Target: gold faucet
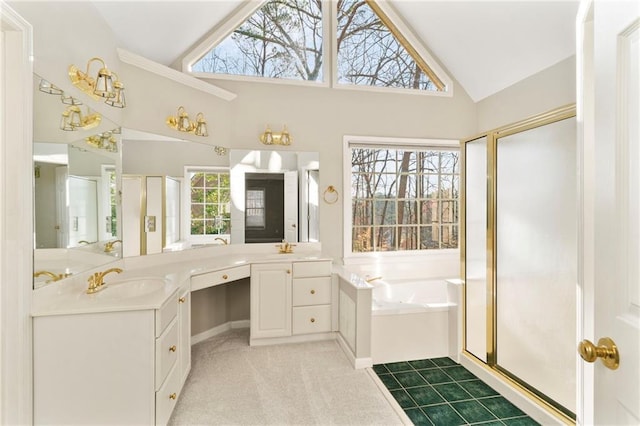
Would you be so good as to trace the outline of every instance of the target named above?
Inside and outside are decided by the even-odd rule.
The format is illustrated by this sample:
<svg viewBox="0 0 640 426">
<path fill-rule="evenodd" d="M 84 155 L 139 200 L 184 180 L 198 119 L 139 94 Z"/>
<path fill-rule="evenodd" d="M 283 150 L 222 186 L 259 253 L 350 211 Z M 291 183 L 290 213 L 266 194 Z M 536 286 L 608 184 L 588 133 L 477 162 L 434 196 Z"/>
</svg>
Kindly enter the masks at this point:
<svg viewBox="0 0 640 426">
<path fill-rule="evenodd" d="M 283 240 L 281 244 L 275 246 L 279 249 L 279 254 L 288 254 L 293 253 L 293 247 L 295 247 L 295 244 L 291 244 L 285 240 Z"/>
<path fill-rule="evenodd" d="M 104 288 L 104 284 L 103 280 L 105 275 L 112 272 L 120 273 L 123 272 L 121 268 L 111 268 L 103 272 L 96 272 L 88 278 L 88 282 L 89 286 L 86 292 L 88 294 L 92 294 L 97 292 Z"/>
<path fill-rule="evenodd" d="M 378 276 L 374 277 L 367 278 L 364 280 L 368 283 L 370 283 L 376 280 L 379 280 L 383 278 L 382 276 Z"/>
<path fill-rule="evenodd" d="M 114 240 L 106 243 L 105 242 L 104 252 L 109 253 L 111 253 L 112 252 L 114 248 L 114 244 L 118 243 L 122 243 L 122 240 Z"/>
<path fill-rule="evenodd" d="M 220 237 L 217 237 L 213 240 L 216 241 L 222 241 L 224 245 L 228 245 L 228 240 Z"/>
<path fill-rule="evenodd" d="M 49 271 L 43 270 L 42 271 L 38 271 L 33 274 L 34 278 L 44 275 L 45 275 L 51 278 L 51 280 L 47 280 L 46 283 L 53 282 L 60 280 L 69 276 L 73 274 L 69 273 L 64 273 L 56 274 Z"/>
</svg>

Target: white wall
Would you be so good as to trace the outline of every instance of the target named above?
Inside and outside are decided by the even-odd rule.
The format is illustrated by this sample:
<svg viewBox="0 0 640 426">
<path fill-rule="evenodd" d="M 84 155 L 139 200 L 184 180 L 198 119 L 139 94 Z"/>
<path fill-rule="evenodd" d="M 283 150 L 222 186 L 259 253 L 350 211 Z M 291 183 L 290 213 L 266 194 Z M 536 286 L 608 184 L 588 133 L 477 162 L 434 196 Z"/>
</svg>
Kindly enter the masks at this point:
<svg viewBox="0 0 640 426">
<path fill-rule="evenodd" d="M 216 155 L 212 146 L 185 141 L 176 142 L 172 141 L 155 141 L 123 140 L 122 154 L 123 158 L 123 174 L 150 175 L 162 175 L 176 177 L 184 177 L 184 166 L 212 166 L 229 167 L 229 157 Z"/>
<path fill-rule="evenodd" d="M 486 131 L 524 119 L 534 115 L 576 102 L 576 59 L 574 55 L 564 60 L 485 99 L 477 103 L 477 110 L 478 132 Z"/>
</svg>

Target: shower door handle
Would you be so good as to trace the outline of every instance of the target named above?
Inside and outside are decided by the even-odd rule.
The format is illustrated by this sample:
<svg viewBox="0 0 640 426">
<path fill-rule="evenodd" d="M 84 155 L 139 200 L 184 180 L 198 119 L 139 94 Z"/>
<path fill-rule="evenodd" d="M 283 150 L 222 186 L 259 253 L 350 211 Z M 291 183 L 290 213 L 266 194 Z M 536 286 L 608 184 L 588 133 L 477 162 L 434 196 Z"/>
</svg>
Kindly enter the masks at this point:
<svg viewBox="0 0 640 426">
<path fill-rule="evenodd" d="M 614 370 L 618 368 L 620 360 L 618 349 L 613 340 L 607 337 L 599 339 L 598 346 L 595 345 L 590 341 L 586 339 L 580 342 L 578 346 L 578 351 L 581 357 L 586 361 L 591 363 L 596 361 L 597 358 L 601 358 L 602 363 L 608 368 Z"/>
</svg>

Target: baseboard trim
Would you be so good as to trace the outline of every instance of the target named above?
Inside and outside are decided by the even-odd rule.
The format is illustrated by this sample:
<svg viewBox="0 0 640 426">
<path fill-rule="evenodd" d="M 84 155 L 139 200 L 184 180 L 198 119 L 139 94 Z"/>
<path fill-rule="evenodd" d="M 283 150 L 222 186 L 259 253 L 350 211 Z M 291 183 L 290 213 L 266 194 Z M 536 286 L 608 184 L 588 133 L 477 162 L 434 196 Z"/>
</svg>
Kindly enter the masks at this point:
<svg viewBox="0 0 640 426">
<path fill-rule="evenodd" d="M 281 344 L 296 343 L 329 340 L 335 340 L 336 336 L 336 332 L 328 332 L 324 333 L 318 333 L 301 335 L 267 338 L 250 338 L 249 346 L 261 346 L 277 344 Z"/>
<path fill-rule="evenodd" d="M 208 339 L 212 337 L 223 333 L 232 329 L 249 328 L 250 320 L 240 320 L 236 321 L 230 321 L 212 328 L 203 332 L 191 336 L 191 344 L 192 346 L 203 341 Z"/>
<path fill-rule="evenodd" d="M 363 358 L 356 358 L 354 354 L 342 335 L 339 333 L 337 333 L 337 340 L 339 345 L 350 362 L 354 369 L 359 369 L 371 367 L 373 366 L 373 362 L 371 357 Z"/>
<path fill-rule="evenodd" d="M 400 406 L 396 399 L 391 394 L 387 388 L 377 375 L 372 368 L 367 368 L 366 370 L 369 375 L 385 398 L 389 404 L 396 413 L 400 419 L 403 425 L 413 425 L 413 423 L 407 415 L 406 413 Z"/>
</svg>

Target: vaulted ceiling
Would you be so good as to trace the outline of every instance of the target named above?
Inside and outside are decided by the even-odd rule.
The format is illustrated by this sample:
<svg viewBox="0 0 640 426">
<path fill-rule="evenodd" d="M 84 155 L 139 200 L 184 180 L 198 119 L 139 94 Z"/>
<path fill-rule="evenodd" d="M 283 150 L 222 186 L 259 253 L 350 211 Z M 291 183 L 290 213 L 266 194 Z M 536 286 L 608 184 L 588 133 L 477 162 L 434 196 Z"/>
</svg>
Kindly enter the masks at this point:
<svg viewBox="0 0 640 426">
<path fill-rule="evenodd" d="M 474 101 L 478 101 L 575 54 L 575 21 L 578 5 L 578 0 L 538 1 L 534 0 L 470 1 L 387 0 L 430 51 L 463 87 Z M 119 39 L 120 47 L 165 65 L 172 65 L 216 26 L 223 22 L 244 0 L 174 1 L 94 1 L 94 5 Z"/>
</svg>

